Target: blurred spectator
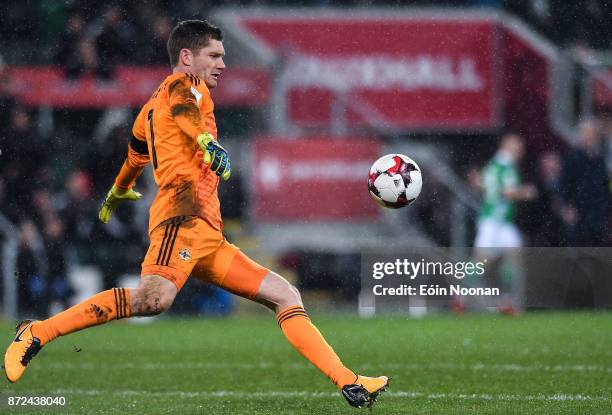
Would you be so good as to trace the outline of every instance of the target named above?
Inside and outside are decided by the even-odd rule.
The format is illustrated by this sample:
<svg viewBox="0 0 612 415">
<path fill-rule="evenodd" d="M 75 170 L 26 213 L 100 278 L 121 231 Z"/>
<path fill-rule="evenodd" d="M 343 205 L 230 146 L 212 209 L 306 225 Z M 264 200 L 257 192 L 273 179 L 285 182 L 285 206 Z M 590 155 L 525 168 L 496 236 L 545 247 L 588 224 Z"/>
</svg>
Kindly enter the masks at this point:
<svg viewBox="0 0 612 415">
<path fill-rule="evenodd" d="M 135 31 L 132 24 L 125 19 L 124 14 L 128 11 L 118 5 L 111 5 L 107 10 L 103 17 L 100 27 L 94 30 L 99 33 L 95 37 L 95 45 L 101 66 L 99 73 L 103 79 L 110 79 L 115 66 L 123 61 L 130 56 L 130 51 L 136 51 Z"/>
<path fill-rule="evenodd" d="M 27 216 L 31 205 L 32 190 L 36 184 L 39 173 L 44 166 L 45 161 L 44 152 L 40 145 L 40 139 L 33 128 L 30 115 L 23 107 L 14 106 L 10 113 L 9 127 L 0 133 L 0 147 L 2 151 L 0 167 L 0 174 L 4 181 L 5 186 L 6 202 L 2 209 L 12 221 L 17 222 Z"/>
<path fill-rule="evenodd" d="M 19 231 L 19 251 L 17 259 L 17 281 L 18 287 L 20 312 L 42 317 L 47 315 L 47 283 L 45 278 L 47 271 L 46 255 L 44 249 L 41 237 L 34 223 L 29 220 L 25 220 L 20 224 Z"/>
<path fill-rule="evenodd" d="M 599 125 L 595 119 L 587 119 L 580 122 L 577 145 L 567 156 L 563 164 L 561 186 L 565 204 L 563 212 L 563 219 L 568 227 L 568 242 L 570 246 L 603 246 L 607 237 L 607 228 L 609 193 L 609 181 L 601 146 Z"/>
<path fill-rule="evenodd" d="M 72 292 L 67 280 L 67 267 L 65 255 L 65 249 L 64 224 L 61 222 L 57 212 L 53 206 L 52 195 L 48 188 L 40 188 L 34 192 L 33 200 L 34 214 L 38 227 L 42 232 L 42 236 L 47 260 L 47 275 L 45 276 L 48 302 L 52 308 L 61 310 L 67 307 L 69 298 Z"/>
<path fill-rule="evenodd" d="M 74 250 L 79 262 L 83 263 L 92 262 L 91 243 L 96 217 L 95 213 L 96 209 L 92 196 L 92 186 L 91 179 L 84 171 L 73 171 L 67 179 L 65 192 L 59 195 L 58 201 L 59 215 L 63 219 L 65 226 L 64 237 Z"/>
<path fill-rule="evenodd" d="M 563 206 L 561 190 L 561 156 L 556 152 L 546 152 L 540 156 L 538 161 L 537 176 L 535 183 L 539 197 L 531 205 L 526 212 L 527 224 L 531 234 L 533 235 L 532 246 L 562 246 L 567 243 L 564 239 L 565 233 L 563 232 L 564 224 L 561 214 Z"/>
<path fill-rule="evenodd" d="M 581 12 L 579 16 L 577 28 L 577 43 L 583 43 L 595 49 L 609 49 L 612 45 L 612 2 L 605 0 L 583 0 L 581 6 Z"/>
<path fill-rule="evenodd" d="M 59 43 L 59 48 L 55 57 L 55 62 L 63 67 L 68 78 L 75 78 L 82 74 L 91 63 L 91 57 L 82 55 L 81 43 L 84 39 L 85 19 L 80 12 L 75 12 L 69 16 L 64 33 L 63 33 Z"/>
<path fill-rule="evenodd" d="M 604 125 L 603 133 L 604 141 L 603 145 L 605 153 L 607 169 L 609 178 L 612 178 L 612 113 L 606 117 Z M 611 184 L 611 191 L 612 189 L 612 182 Z"/>
<path fill-rule="evenodd" d="M 4 2 L 0 14 L 0 39 L 5 40 L 12 40 L 20 42 L 36 39 L 39 33 L 39 26 L 40 22 L 37 19 L 36 7 L 36 2 L 24 1 L 15 1 L 8 4 Z"/>
<path fill-rule="evenodd" d="M 146 43 L 141 49 L 143 53 L 142 62 L 143 64 L 152 65 L 169 65 L 169 59 L 167 51 L 167 42 L 170 32 L 172 29 L 172 22 L 168 16 L 159 14 L 154 17 L 151 31 L 151 35 Z"/>
<path fill-rule="evenodd" d="M 92 73 L 96 75 L 96 77 L 103 79 L 108 79 L 110 76 L 110 71 L 108 67 L 101 65 L 95 43 L 91 39 L 83 38 L 78 42 L 77 49 L 80 60 L 80 68 L 82 73 Z"/>
</svg>

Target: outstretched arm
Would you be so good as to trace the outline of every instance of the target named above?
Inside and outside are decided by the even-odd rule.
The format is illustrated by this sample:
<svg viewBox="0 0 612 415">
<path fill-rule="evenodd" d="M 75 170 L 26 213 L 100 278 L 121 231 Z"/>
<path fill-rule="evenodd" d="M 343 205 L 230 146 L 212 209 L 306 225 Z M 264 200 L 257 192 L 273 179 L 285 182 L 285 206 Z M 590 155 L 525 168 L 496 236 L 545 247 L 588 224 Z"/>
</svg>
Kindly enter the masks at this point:
<svg viewBox="0 0 612 415">
<path fill-rule="evenodd" d="M 142 172 L 144 168 L 149 161 L 149 156 L 147 144 L 145 140 L 143 116 L 145 110 L 141 110 L 134 124 L 133 131 L 133 136 L 128 146 L 127 156 L 118 175 L 115 179 L 114 185 L 109 190 L 99 214 L 99 219 L 104 223 L 108 222 L 112 213 L 121 202 L 125 200 L 130 200 L 134 201 L 139 199 L 143 196 L 132 189 L 135 182 Z"/>
<path fill-rule="evenodd" d="M 127 157 L 123 164 L 121 169 L 115 180 L 115 185 L 118 189 L 125 190 L 132 188 L 136 180 L 141 174 L 144 168 L 149 162 L 149 155 L 146 141 L 139 140 L 135 137 L 133 137 L 128 146 Z"/>
</svg>

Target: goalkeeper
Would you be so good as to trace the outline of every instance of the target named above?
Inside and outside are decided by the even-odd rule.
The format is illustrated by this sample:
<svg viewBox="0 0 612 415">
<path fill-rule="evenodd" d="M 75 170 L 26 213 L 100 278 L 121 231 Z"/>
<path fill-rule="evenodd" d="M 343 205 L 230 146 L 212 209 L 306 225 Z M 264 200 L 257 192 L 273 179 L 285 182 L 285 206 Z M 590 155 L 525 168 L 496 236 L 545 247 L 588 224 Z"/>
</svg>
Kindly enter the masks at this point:
<svg viewBox="0 0 612 415">
<path fill-rule="evenodd" d="M 60 336 L 117 319 L 158 314 L 168 309 L 189 276 L 217 285 L 235 294 L 261 303 L 274 311 L 280 327 L 289 342 L 336 385 L 350 404 L 358 407 L 372 404 L 380 392 L 388 387 L 388 377 L 374 378 L 359 376 L 344 366 L 305 312 L 298 290 L 277 274 L 254 262 L 223 237 L 217 189 L 220 179 L 228 180 L 231 175 L 231 163 L 227 152 L 218 142 L 213 103 L 209 90 L 214 89 L 225 66 L 223 59 L 225 54 L 220 30 L 204 21 L 181 21 L 172 31 L 168 41 L 168 51 L 173 73 L 164 80 L 138 114 L 133 126 L 133 136 L 128 147 L 128 155 L 99 213 L 100 220 L 106 224 L 119 203 L 141 198 L 132 186 L 147 164 L 151 162 L 158 192 L 150 209 L 149 226 L 150 245 L 142 264 L 141 281 L 136 289 L 116 288 L 102 292 L 44 321 L 24 321 L 18 325 L 16 336 L 5 354 L 4 366 L 7 377 L 12 383 L 19 380 L 31 360 L 43 346 Z"/>
</svg>

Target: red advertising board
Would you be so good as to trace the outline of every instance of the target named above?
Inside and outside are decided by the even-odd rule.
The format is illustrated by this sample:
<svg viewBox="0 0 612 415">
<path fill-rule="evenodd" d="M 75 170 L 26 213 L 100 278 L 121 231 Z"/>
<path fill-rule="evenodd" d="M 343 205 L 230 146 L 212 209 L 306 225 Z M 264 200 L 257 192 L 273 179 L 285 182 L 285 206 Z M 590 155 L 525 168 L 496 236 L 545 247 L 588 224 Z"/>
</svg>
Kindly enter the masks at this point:
<svg viewBox="0 0 612 415">
<path fill-rule="evenodd" d="M 262 137 L 255 140 L 252 145 L 252 174 L 253 185 L 252 198 L 255 218 L 259 220 L 360 220 L 376 218 L 380 213 L 380 208 L 370 197 L 367 190 L 367 179 L 369 168 L 379 154 L 380 148 L 379 142 L 374 139 L 344 138 L 305 138 L 295 139 Z"/>
<path fill-rule="evenodd" d="M 325 16 L 315 19 L 310 16 L 301 17 L 297 15 L 253 16 L 241 15 L 239 23 L 264 49 L 283 55 L 286 61 L 283 79 L 288 83 L 289 115 L 297 125 L 314 127 L 329 126 L 334 116 L 334 107 L 339 101 L 345 105 L 347 122 L 353 125 L 382 124 L 401 129 L 486 129 L 498 126 L 500 98 L 496 80 L 497 25 L 495 21 L 486 19 L 414 18 L 393 18 Z"/>
<path fill-rule="evenodd" d="M 75 107 L 98 108 L 132 105 L 142 105 L 170 72 L 167 67 L 149 67 L 121 66 L 116 69 L 112 80 L 104 81 L 97 79 L 91 74 L 86 74 L 76 79 L 67 79 L 60 68 L 48 66 L 8 67 L 8 89 L 22 104 L 35 106 L 46 105 L 57 107 Z M 213 98 L 217 106 L 237 106 L 241 105 L 262 106 L 266 104 L 269 95 L 268 74 L 267 70 L 241 69 L 228 69 L 224 73 L 213 93 Z"/>
</svg>

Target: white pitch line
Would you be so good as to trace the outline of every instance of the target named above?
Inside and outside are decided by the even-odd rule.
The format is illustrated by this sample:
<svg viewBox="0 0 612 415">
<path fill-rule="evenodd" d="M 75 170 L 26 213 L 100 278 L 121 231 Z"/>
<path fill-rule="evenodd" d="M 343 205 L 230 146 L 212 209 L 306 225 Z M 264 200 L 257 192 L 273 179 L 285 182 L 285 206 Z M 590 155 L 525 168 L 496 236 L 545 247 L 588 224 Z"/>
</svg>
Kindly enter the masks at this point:
<svg viewBox="0 0 612 415">
<path fill-rule="evenodd" d="M 133 363 L 129 362 L 123 363 L 101 363 L 97 364 L 91 363 L 74 363 L 43 362 L 39 366 L 44 369 L 90 370 L 100 370 L 101 368 L 118 369 L 154 370 L 175 369 L 262 369 L 277 368 L 281 365 L 265 362 L 251 364 L 203 362 L 187 362 L 165 363 Z M 308 367 L 305 365 L 299 365 L 297 368 Z M 286 367 L 295 368 L 291 365 L 287 365 Z"/>
<path fill-rule="evenodd" d="M 57 389 L 55 390 L 41 392 L 51 395 L 83 395 L 87 396 L 110 395 L 127 397 L 132 396 L 155 397 L 200 398 L 315 398 L 323 399 L 337 398 L 340 394 L 329 392 L 301 392 L 283 391 L 249 392 L 227 391 L 229 390 L 192 392 L 178 391 L 165 391 L 159 392 L 136 390 L 111 390 L 89 389 Z M 612 396 L 595 396 L 580 394 L 527 395 L 511 394 L 476 394 L 454 393 L 430 393 L 414 391 L 387 391 L 383 397 L 388 398 L 414 398 L 433 400 L 476 400 L 499 401 L 603 401 L 608 402 L 612 401 Z"/>
<path fill-rule="evenodd" d="M 531 372 L 545 372 L 612 373 L 612 367 L 597 365 L 525 365 L 513 363 L 501 364 L 491 364 L 479 363 L 469 364 L 447 363 L 422 364 L 400 363 L 389 363 L 371 364 L 365 363 L 357 366 L 360 370 L 384 370 L 455 370 L 488 371 Z M 77 370 L 98 370 L 102 367 L 112 369 L 158 370 L 179 369 L 243 369 L 248 370 L 277 368 L 303 370 L 313 367 L 307 364 L 292 363 L 282 364 L 271 362 L 247 363 L 192 362 L 160 363 L 106 363 L 102 364 L 86 363 L 70 363 L 42 362 L 38 365 L 44 369 Z"/>
<path fill-rule="evenodd" d="M 612 367 L 597 365 L 525 365 L 513 363 L 501 364 L 493 364 L 479 363 L 469 364 L 447 363 L 421 364 L 383 363 L 379 365 L 366 364 L 359 367 L 365 369 L 373 368 L 400 369 L 405 369 L 422 370 L 431 369 L 435 370 L 439 369 L 444 370 L 498 371 L 525 372 L 587 372 L 612 373 Z"/>
</svg>

